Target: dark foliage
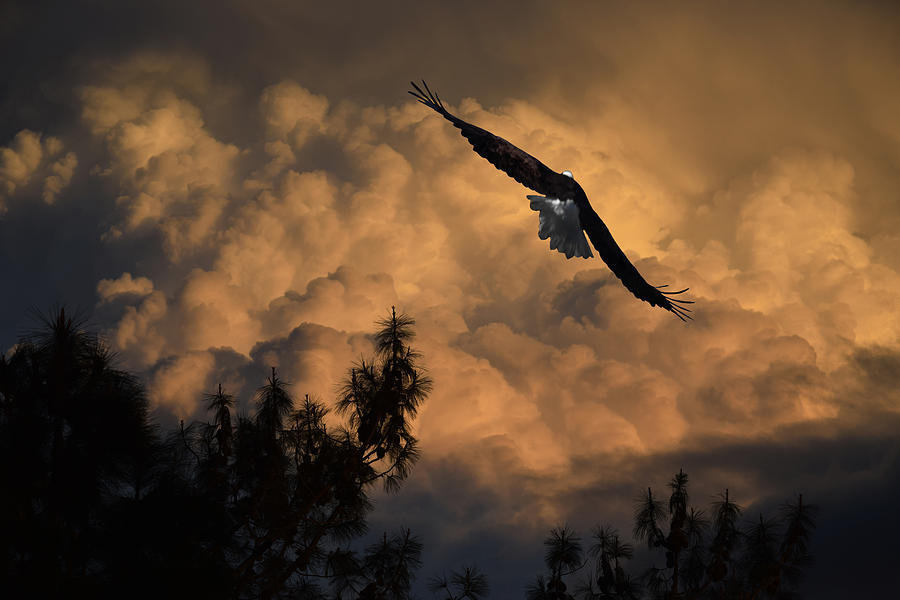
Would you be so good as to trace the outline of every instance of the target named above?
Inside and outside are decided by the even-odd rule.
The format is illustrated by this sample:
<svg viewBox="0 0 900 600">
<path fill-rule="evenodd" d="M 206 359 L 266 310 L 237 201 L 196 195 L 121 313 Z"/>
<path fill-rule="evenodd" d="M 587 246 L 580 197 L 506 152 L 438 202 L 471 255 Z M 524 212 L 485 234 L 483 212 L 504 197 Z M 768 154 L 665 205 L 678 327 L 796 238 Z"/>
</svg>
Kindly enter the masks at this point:
<svg viewBox="0 0 900 600">
<path fill-rule="evenodd" d="M 0 567 L 4 583 L 13 590 L 26 590 L 29 596 L 59 595 L 64 591 L 94 594 L 107 578 L 103 564 L 114 558 L 113 540 L 120 532 L 111 527 L 126 504 L 139 502 L 157 475 L 160 449 L 156 431 L 147 419 L 147 403 L 142 386 L 130 375 L 114 368 L 109 350 L 95 337 L 83 330 L 83 321 L 62 309 L 44 320 L 42 329 L 27 337 L 0 359 L 0 492 Z"/>
<path fill-rule="evenodd" d="M 526 597 L 530 600 L 568 600 L 574 598 L 565 582 L 566 577 L 582 569 L 586 563 L 583 559 L 583 551 L 580 540 L 568 526 L 553 528 L 549 537 L 544 540 L 545 554 L 545 563 L 549 572 L 547 576 L 538 576 L 533 584 L 528 587 Z"/>
<path fill-rule="evenodd" d="M 254 397 L 254 414 L 234 416 L 234 400 L 221 385 L 203 398 L 210 420 L 184 424 L 163 436 L 150 421 L 144 388 L 135 377 L 116 368 L 113 357 L 102 341 L 85 330 L 83 321 L 59 309 L 0 359 L 0 586 L 5 597 L 192 597 L 392 600 L 409 598 L 412 580 L 420 564 L 422 542 L 408 530 L 387 534 L 360 551 L 350 545 L 366 531 L 370 488 L 378 483 L 395 492 L 419 456 L 411 424 L 432 386 L 411 346 L 413 320 L 392 310 L 375 335 L 376 357 L 354 364 L 340 388 L 336 407 L 347 425 L 335 427 L 327 422 L 328 407 L 307 395 L 298 403 L 274 368 Z M 790 598 L 810 559 L 808 550 L 816 509 L 799 497 L 783 506 L 779 516 L 741 522 L 743 511 L 726 490 L 704 511 L 690 506 L 688 475 L 680 470 L 669 483 L 668 503 L 646 490 L 635 504 L 633 536 L 664 560 L 639 577 L 631 577 L 624 567 L 636 550 L 609 525 L 595 528 L 588 548 L 569 526 L 554 528 L 544 543 L 547 570 L 526 590 L 528 599 L 735 599 Z M 429 588 L 443 600 L 482 600 L 490 593 L 486 578 L 475 566 L 430 580 Z M 576 573 L 588 575 L 572 589 L 569 585 Z"/>
<path fill-rule="evenodd" d="M 784 505 L 778 518 L 767 519 L 762 515 L 756 520 L 741 524 L 743 509 L 730 497 L 727 489 L 710 505 L 712 520 L 703 511 L 690 506 L 687 474 L 680 470 L 668 484 L 670 495 L 667 504 L 657 498 L 649 487 L 635 502 L 633 536 L 662 555 L 665 562 L 651 568 L 640 577 L 633 578 L 625 570 L 624 563 L 635 555 L 633 546 L 621 540 L 618 531 L 609 526 L 598 526 L 593 533 L 594 542 L 589 551 L 590 557 L 583 562 L 578 538 L 568 528 L 554 529 L 544 543 L 548 549 L 545 560 L 550 574 L 538 576 L 525 595 L 530 600 L 575 600 L 637 600 L 642 597 L 663 600 L 753 600 L 767 598 L 793 598 L 803 569 L 811 564 L 807 546 L 814 527 L 815 507 L 804 503 L 802 495 Z M 594 566 L 572 595 L 563 578 L 590 565 Z"/>
<path fill-rule="evenodd" d="M 486 576 L 475 566 L 467 566 L 461 572 L 451 571 L 450 577 L 440 576 L 432 578 L 429 582 L 429 589 L 443 600 L 482 600 L 488 596 L 490 589 Z"/>
<path fill-rule="evenodd" d="M 233 417 L 234 399 L 221 387 L 204 397 L 211 421 L 183 424 L 163 437 L 150 422 L 144 389 L 134 377 L 115 368 L 109 350 L 62 308 L 0 361 L 0 587 L 7 597 L 99 597 L 348 598 L 407 599 L 422 547 L 408 529 L 358 552 L 348 545 L 366 531 L 370 487 L 378 483 L 396 491 L 418 456 L 411 420 L 432 387 L 411 347 L 413 319 L 392 312 L 375 335 L 377 356 L 352 368 L 341 390 L 338 409 L 348 416 L 346 428 L 326 424 L 327 407 L 306 395 L 298 405 L 275 368 L 255 396 L 256 412 L 251 416 Z"/>
</svg>

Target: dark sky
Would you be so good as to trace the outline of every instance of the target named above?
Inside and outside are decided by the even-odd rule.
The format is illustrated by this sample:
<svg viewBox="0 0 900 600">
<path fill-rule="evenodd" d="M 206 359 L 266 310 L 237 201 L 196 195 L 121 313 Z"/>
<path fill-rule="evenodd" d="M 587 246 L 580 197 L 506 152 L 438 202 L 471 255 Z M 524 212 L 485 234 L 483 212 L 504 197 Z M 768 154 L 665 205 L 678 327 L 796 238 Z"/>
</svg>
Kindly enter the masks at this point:
<svg viewBox="0 0 900 600">
<path fill-rule="evenodd" d="M 393 304 L 417 318 L 417 343 L 436 385 L 417 422 L 424 456 L 400 496 L 378 499 L 373 528 L 408 526 L 425 538 L 425 563 L 419 579 L 475 562 L 487 573 L 497 598 L 516 597 L 542 565 L 542 538 L 556 524 L 568 523 L 583 532 L 603 521 L 630 532 L 631 501 L 647 484 L 660 489 L 680 467 L 691 475 L 698 505 L 728 486 L 753 517 L 800 493 L 822 508 L 813 550 L 817 558 L 803 589 L 810 598 L 879 597 L 893 589 L 900 526 L 893 507 L 900 489 L 900 112 L 900 20 L 893 5 L 876 2 L 725 3 L 500 2 L 6 2 L 0 11 L 0 348 L 9 348 L 30 324 L 28 313 L 63 301 L 89 312 L 129 368 L 144 373 L 161 420 L 196 416 L 200 395 L 220 381 L 237 394 L 250 391 L 275 364 L 299 391 L 330 399 L 347 366 L 371 348 L 365 335 Z M 558 171 L 570 168 L 628 256 L 651 282 L 691 287 L 697 318 L 689 326 L 632 298 L 598 260 L 566 260 L 540 240 L 523 188 L 482 161 L 450 125 L 405 95 L 408 79 L 426 77 L 452 111 L 524 148 Z"/>
</svg>

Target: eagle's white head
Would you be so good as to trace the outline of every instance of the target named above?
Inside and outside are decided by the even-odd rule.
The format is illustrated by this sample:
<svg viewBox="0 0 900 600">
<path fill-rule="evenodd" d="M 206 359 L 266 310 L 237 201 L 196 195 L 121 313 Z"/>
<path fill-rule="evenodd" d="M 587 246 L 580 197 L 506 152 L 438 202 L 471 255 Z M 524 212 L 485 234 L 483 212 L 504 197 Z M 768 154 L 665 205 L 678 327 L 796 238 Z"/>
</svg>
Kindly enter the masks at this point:
<svg viewBox="0 0 900 600">
<path fill-rule="evenodd" d="M 572 171 L 566 170 L 562 172 L 562 174 L 570 178 L 572 178 L 574 179 Z"/>
</svg>

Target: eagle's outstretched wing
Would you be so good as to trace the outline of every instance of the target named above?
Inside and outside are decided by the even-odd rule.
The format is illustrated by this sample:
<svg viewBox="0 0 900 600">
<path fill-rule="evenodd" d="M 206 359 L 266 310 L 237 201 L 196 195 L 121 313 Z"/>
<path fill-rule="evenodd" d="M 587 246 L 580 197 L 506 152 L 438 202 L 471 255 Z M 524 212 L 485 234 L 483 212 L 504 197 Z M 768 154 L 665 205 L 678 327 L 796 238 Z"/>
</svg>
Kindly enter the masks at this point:
<svg viewBox="0 0 900 600">
<path fill-rule="evenodd" d="M 583 228 L 603 261 L 633 295 L 649 304 L 663 308 L 671 312 L 683 321 L 693 319 L 690 315 L 691 310 L 684 305 L 695 302 L 671 297 L 686 292 L 689 288 L 676 291 L 662 291 L 667 285 L 656 287 L 649 284 L 628 259 L 617 244 L 606 225 L 589 205 L 580 211 L 579 219 Z"/>
<path fill-rule="evenodd" d="M 631 293 L 641 300 L 670 311 L 683 321 L 690 318 L 690 310 L 683 305 L 694 302 L 670 297 L 684 292 L 688 289 L 670 292 L 661 290 L 667 286 L 655 287 L 647 283 L 616 243 L 609 230 L 590 205 L 584 192 L 574 179 L 563 174 L 555 172 L 535 158 L 507 141 L 485 130 L 464 121 L 453 115 L 446 110 L 437 94 L 432 92 L 423 80 L 424 91 L 414 83 L 410 82 L 415 91 L 409 91 L 418 101 L 437 112 L 459 129 L 478 154 L 521 184 L 550 198 L 560 198 L 573 199 L 578 205 L 580 223 L 601 258 Z"/>
<path fill-rule="evenodd" d="M 418 101 L 437 112 L 457 127 L 474 148 L 475 152 L 487 160 L 498 169 L 504 172 L 521 184 L 546 196 L 554 198 L 571 198 L 576 184 L 572 178 L 553 171 L 537 159 L 505 140 L 483 129 L 466 122 L 447 111 L 437 95 L 432 93 L 423 80 L 424 91 L 413 82 L 410 82 L 415 91 L 409 91 Z"/>
</svg>

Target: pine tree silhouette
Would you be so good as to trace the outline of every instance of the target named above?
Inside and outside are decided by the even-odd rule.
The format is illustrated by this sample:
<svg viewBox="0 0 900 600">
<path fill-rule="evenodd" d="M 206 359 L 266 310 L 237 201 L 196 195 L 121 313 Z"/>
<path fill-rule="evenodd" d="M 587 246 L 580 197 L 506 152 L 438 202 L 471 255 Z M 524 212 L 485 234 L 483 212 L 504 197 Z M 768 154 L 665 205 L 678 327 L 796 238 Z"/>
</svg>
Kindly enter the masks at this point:
<svg viewBox="0 0 900 600">
<path fill-rule="evenodd" d="M 433 577 L 429 582 L 428 589 L 440 596 L 441 600 L 482 600 L 488 597 L 490 589 L 486 576 L 475 566 L 467 566 L 461 572 L 451 571 L 450 577 L 442 576 Z"/>
<path fill-rule="evenodd" d="M 400 599 L 409 597 L 412 578 L 420 564 L 421 542 L 407 529 L 357 553 L 348 545 L 366 531 L 370 488 L 379 483 L 396 491 L 419 455 L 411 421 L 432 387 L 411 346 L 414 320 L 393 310 L 375 334 L 376 356 L 351 368 L 337 405 L 348 417 L 348 427 L 329 425 L 325 405 L 307 395 L 296 405 L 288 384 L 274 368 L 255 396 L 254 414 L 233 416 L 234 398 L 220 385 L 203 399 L 212 421 L 184 423 L 163 438 L 149 419 L 145 391 L 136 378 L 115 368 L 113 357 L 100 340 L 62 308 L 43 319 L 42 326 L 0 359 L 0 482 L 0 590 L 9 596 L 165 597 L 170 596 L 272 598 L 288 594 L 304 598 L 360 597 Z"/>
<path fill-rule="evenodd" d="M 115 368 L 112 354 L 98 338 L 85 330 L 85 320 L 62 307 L 41 318 L 41 328 L 22 339 L 8 357 L 0 355 L 0 478 L 4 492 L 0 496 L 0 539 L 4 550 L 0 556 L 0 578 L 7 589 L 35 596 L 92 591 L 98 585 L 97 562 L 109 555 L 107 522 L 122 501 L 140 499 L 151 478 L 157 449 L 155 428 L 148 422 L 146 394 L 135 378 Z"/>
<path fill-rule="evenodd" d="M 664 566 L 653 566 L 639 578 L 632 578 L 624 569 L 624 562 L 634 556 L 633 546 L 621 541 L 618 532 L 607 524 L 594 529 L 595 543 L 588 552 L 596 561 L 586 580 L 582 581 L 573 596 L 565 595 L 566 586 L 562 578 L 581 569 L 572 567 L 566 572 L 558 568 L 548 552 L 546 560 L 550 572 L 548 576 L 539 576 L 526 592 L 528 600 L 575 598 L 590 600 L 627 600 L 647 597 L 663 600 L 693 600 L 708 599 L 753 600 L 761 598 L 788 598 L 794 592 L 804 569 L 810 562 L 808 548 L 817 509 L 803 502 L 802 495 L 782 507 L 779 518 L 766 518 L 762 515 L 740 527 L 743 510 L 726 490 L 711 504 L 712 524 L 704 511 L 690 506 L 688 475 L 682 469 L 669 481 L 670 496 L 667 504 L 655 496 L 650 487 L 635 501 L 633 535 L 637 541 L 646 542 L 648 549 L 664 554 Z M 553 529 L 545 545 L 559 549 L 552 556 L 558 556 L 562 546 L 560 531 L 566 531 L 565 539 L 574 539 L 574 531 Z M 668 520 L 668 534 L 661 526 Z"/>
</svg>

